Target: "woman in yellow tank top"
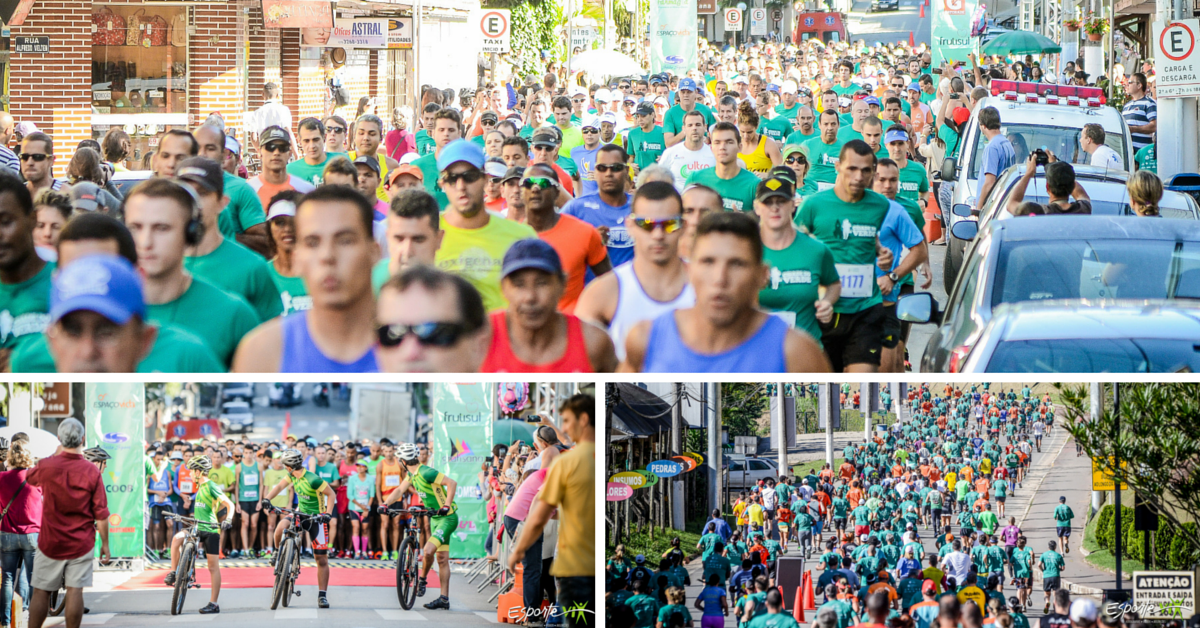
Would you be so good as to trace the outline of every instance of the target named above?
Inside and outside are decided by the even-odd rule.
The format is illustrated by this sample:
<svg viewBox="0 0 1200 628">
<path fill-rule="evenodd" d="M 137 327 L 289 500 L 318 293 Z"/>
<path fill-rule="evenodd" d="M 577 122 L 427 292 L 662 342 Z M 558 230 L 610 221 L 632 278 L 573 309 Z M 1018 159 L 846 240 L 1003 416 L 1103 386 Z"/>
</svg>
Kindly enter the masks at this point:
<svg viewBox="0 0 1200 628">
<path fill-rule="evenodd" d="M 758 133 L 760 118 L 753 105 L 750 101 L 743 101 L 738 107 L 738 126 L 741 136 L 741 148 L 738 155 L 745 164 L 746 169 L 762 177 L 774 166 L 782 165 L 782 157 L 778 145 L 772 140 Z"/>
</svg>

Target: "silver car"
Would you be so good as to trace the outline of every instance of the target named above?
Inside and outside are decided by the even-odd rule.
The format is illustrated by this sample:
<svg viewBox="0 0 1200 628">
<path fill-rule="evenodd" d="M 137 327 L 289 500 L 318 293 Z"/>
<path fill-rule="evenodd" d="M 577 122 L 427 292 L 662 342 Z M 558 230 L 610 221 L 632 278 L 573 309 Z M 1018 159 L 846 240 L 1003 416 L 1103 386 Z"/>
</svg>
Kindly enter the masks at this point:
<svg viewBox="0 0 1200 628">
<path fill-rule="evenodd" d="M 1200 367 L 1200 302 L 1154 300 L 1150 301 L 1115 300 L 1102 303 L 1058 301 L 1001 305 L 992 311 L 992 316 L 962 365 L 961 372 L 1024 373 L 1101 373 L 1197 372 Z"/>
<path fill-rule="evenodd" d="M 254 425 L 254 415 L 249 403 L 245 401 L 230 401 L 223 404 L 220 418 L 220 422 L 224 430 L 231 432 L 235 431 L 245 433 L 252 432 Z"/>
</svg>

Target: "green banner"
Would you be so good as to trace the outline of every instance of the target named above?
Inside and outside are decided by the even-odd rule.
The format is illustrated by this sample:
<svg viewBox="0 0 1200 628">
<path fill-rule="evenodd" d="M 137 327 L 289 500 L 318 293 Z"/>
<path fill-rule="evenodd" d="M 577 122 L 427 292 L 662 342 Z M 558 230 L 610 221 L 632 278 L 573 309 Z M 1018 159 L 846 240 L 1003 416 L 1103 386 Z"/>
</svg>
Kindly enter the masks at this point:
<svg viewBox="0 0 1200 628">
<path fill-rule="evenodd" d="M 697 68 L 697 0 L 650 0 L 649 23 L 649 32 L 651 44 L 651 72 L 656 73 L 668 71 L 681 76 L 686 75 L 688 71 Z"/>
<path fill-rule="evenodd" d="M 144 385 L 140 383 L 89 383 L 85 385 L 86 409 L 87 447 L 101 446 L 110 456 L 103 475 L 110 513 L 109 524 L 110 553 L 113 558 L 140 557 L 144 554 L 144 517 L 147 494 L 144 449 L 144 422 L 145 400 Z M 95 550 L 98 556 L 99 548 L 98 542 Z"/>
<path fill-rule="evenodd" d="M 971 18 L 978 3 L 978 0 L 932 0 L 931 5 L 932 15 L 931 30 L 932 67 L 940 67 L 945 60 L 967 63 L 969 54 L 974 51 L 974 43 L 970 35 Z"/>
<path fill-rule="evenodd" d="M 486 554 L 485 546 L 488 529 L 486 503 L 482 498 L 482 488 L 479 482 L 479 473 L 493 445 L 495 384 L 450 384 L 434 383 L 431 390 L 431 400 L 433 408 L 433 446 L 430 465 L 458 483 L 455 499 L 459 521 L 450 546 L 450 558 L 479 558 Z"/>
</svg>

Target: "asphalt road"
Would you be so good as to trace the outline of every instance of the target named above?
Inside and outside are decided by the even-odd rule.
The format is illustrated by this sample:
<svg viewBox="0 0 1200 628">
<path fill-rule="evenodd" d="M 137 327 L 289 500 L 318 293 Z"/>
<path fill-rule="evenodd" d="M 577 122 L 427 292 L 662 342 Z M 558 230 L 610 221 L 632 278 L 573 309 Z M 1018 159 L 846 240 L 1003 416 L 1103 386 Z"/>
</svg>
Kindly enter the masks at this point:
<svg viewBox="0 0 1200 628">
<path fill-rule="evenodd" d="M 900 0 L 900 11 L 869 13 L 870 1 L 857 0 L 854 4 L 854 11 L 849 15 L 850 23 L 846 26 L 851 40 L 865 40 L 869 45 L 877 41 L 884 42 L 908 41 L 910 32 L 913 36 L 913 41 L 917 44 L 929 42 L 931 33 L 928 7 L 926 7 L 926 18 L 920 18 L 920 0 Z"/>
<path fill-rule="evenodd" d="M 332 391 L 329 407 L 318 407 L 313 403 L 312 392 L 314 385 L 309 383 L 296 385 L 302 392 L 302 404 L 287 409 L 271 407 L 268 403 L 268 391 L 271 383 L 255 383 L 255 397 L 252 404 L 255 417 L 255 425 L 249 439 L 255 442 L 264 442 L 281 438 L 287 415 L 291 415 L 290 432 L 298 437 L 308 435 L 321 442 L 336 434 L 343 440 L 349 437 L 349 399 L 340 399 L 336 391 Z"/>
<path fill-rule="evenodd" d="M 928 246 L 931 268 L 933 276 L 931 285 L 926 290 L 918 287 L 918 291 L 927 291 L 932 293 L 940 309 L 946 305 L 948 298 L 943 285 L 944 261 L 947 246 Z M 913 372 L 919 372 L 921 357 L 924 352 L 926 345 L 936 328 L 933 324 L 913 325 L 910 332 L 907 348 Z"/>
</svg>

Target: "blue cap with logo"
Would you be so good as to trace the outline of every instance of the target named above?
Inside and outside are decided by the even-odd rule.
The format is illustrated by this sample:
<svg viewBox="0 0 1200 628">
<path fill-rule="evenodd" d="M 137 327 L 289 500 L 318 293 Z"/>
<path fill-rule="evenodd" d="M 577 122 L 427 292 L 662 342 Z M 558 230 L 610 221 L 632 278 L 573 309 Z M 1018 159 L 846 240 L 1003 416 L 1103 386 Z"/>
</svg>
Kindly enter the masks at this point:
<svg viewBox="0 0 1200 628">
<path fill-rule="evenodd" d="M 504 256 L 501 275 L 502 279 L 518 271 L 528 269 L 537 269 L 560 277 L 564 275 L 560 258 L 558 254 L 550 244 L 539 238 L 527 238 L 513 243 Z"/>
<path fill-rule="evenodd" d="M 696 83 L 692 78 L 682 78 L 678 83 L 678 90 L 698 91 Z"/>
<path fill-rule="evenodd" d="M 896 125 L 889 129 L 885 134 L 884 144 L 889 144 L 893 142 L 899 142 L 908 141 L 909 137 L 906 130 Z"/>
<path fill-rule="evenodd" d="M 142 283 L 135 269 L 125 258 L 108 254 L 95 254 L 79 258 L 60 270 L 53 279 L 50 300 L 50 318 L 55 323 L 68 314 L 83 310 L 95 312 L 119 325 L 124 325 L 135 315 L 144 320 L 146 313 Z"/>
<path fill-rule="evenodd" d="M 437 158 L 437 166 L 439 171 L 444 171 L 451 165 L 460 161 L 468 163 L 478 169 L 483 169 L 486 158 L 482 147 L 468 140 L 458 139 L 444 146 Z"/>
</svg>

